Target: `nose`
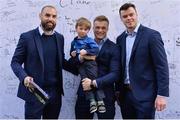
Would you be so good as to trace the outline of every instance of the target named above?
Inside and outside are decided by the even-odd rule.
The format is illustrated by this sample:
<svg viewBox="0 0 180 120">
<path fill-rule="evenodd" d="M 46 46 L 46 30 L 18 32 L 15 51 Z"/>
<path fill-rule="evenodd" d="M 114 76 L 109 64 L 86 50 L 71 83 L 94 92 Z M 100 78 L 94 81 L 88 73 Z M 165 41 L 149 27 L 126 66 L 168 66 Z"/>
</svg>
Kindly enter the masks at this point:
<svg viewBox="0 0 180 120">
<path fill-rule="evenodd" d="M 53 21 L 54 19 L 51 15 L 48 19 L 49 21 Z"/>
<path fill-rule="evenodd" d="M 86 30 L 83 29 L 83 30 L 80 31 L 84 34 L 85 32 L 86 34 Z"/>
<path fill-rule="evenodd" d="M 99 28 L 98 31 L 101 32 L 104 30 L 101 28 Z"/>
<path fill-rule="evenodd" d="M 131 19 L 131 15 L 130 17 L 128 14 L 127 19 Z"/>
</svg>

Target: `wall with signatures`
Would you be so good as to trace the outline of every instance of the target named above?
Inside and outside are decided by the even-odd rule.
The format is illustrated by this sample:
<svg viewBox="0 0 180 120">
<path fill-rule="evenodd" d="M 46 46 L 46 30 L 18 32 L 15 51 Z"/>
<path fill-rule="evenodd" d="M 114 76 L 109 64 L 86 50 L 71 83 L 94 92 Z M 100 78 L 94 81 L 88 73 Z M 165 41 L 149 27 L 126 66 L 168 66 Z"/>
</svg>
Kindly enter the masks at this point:
<svg viewBox="0 0 180 120">
<path fill-rule="evenodd" d="M 140 23 L 157 30 L 160 31 L 164 42 L 166 51 L 168 58 L 169 67 L 170 73 L 170 97 L 166 99 L 168 99 L 168 105 L 166 110 L 162 112 L 157 112 L 156 118 L 180 118 L 180 98 L 179 94 L 180 88 L 180 23 L 180 1 L 178 0 L 109 0 L 0 0 L 0 68 L 0 118 L 6 119 L 11 118 L 15 119 L 24 117 L 24 101 L 16 97 L 18 84 L 19 80 L 17 78 L 13 73 L 10 67 L 10 63 L 13 53 L 18 41 L 20 33 L 36 28 L 39 25 L 40 21 L 38 16 L 42 6 L 49 4 L 53 5 L 57 8 L 58 12 L 58 22 L 55 30 L 63 34 L 65 38 L 65 48 L 66 58 L 69 58 L 70 43 L 75 36 L 76 35 L 74 27 L 76 21 L 79 17 L 83 16 L 87 18 L 92 21 L 98 15 L 104 15 L 108 17 L 110 21 L 110 26 L 108 36 L 114 42 L 116 38 L 124 29 L 124 27 L 120 20 L 118 13 L 119 8 L 123 3 L 128 2 L 132 2 L 136 4 L 139 16 Z M 63 98 L 63 103 L 61 111 L 60 118 L 66 118 L 71 119 L 75 118 L 74 113 L 74 109 L 76 98 L 76 93 L 79 83 L 79 78 L 63 70 L 64 78 L 64 85 L 65 95 Z M 121 116 L 118 105 L 116 108 L 116 118 L 121 118 Z M 92 30 L 89 35 L 89 36 L 93 37 Z"/>
</svg>

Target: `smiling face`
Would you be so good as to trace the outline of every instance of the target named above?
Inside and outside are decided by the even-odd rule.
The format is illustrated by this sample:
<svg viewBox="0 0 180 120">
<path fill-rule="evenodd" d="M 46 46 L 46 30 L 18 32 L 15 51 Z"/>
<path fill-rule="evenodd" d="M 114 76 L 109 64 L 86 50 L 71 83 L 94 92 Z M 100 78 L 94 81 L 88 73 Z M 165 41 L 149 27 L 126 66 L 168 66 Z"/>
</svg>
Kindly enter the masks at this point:
<svg viewBox="0 0 180 120">
<path fill-rule="evenodd" d="M 57 12 L 55 8 L 51 7 L 45 7 L 41 12 L 39 16 L 40 16 L 41 24 L 44 30 L 47 31 L 51 31 L 55 28 L 57 19 Z"/>
<path fill-rule="evenodd" d="M 103 39 L 107 36 L 108 28 L 108 24 L 110 24 L 106 21 L 100 21 L 96 20 L 98 21 L 94 21 L 93 28 L 95 38 L 97 41 L 97 42 Z"/>
<path fill-rule="evenodd" d="M 138 22 L 138 16 L 136 11 L 133 7 L 129 7 L 129 8 L 125 10 L 121 10 L 120 13 L 120 17 L 122 21 L 126 27 L 128 31 L 128 32 L 132 32 L 136 27 Z"/>
</svg>

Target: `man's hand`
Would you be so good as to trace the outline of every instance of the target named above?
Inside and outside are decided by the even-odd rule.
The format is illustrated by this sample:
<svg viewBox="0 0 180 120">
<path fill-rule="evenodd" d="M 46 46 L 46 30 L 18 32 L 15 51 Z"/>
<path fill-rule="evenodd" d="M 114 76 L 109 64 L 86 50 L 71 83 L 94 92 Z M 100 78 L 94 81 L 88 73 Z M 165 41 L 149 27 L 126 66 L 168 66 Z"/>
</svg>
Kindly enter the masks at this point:
<svg viewBox="0 0 180 120">
<path fill-rule="evenodd" d="M 84 78 L 82 81 L 83 90 L 86 91 L 88 91 L 92 89 L 90 85 L 91 85 L 91 82 L 92 80 L 88 78 Z"/>
<path fill-rule="evenodd" d="M 165 109 L 166 107 L 167 101 L 166 103 L 166 98 L 163 96 L 157 96 L 155 102 L 155 107 L 157 111 L 161 111 Z"/>
<path fill-rule="evenodd" d="M 33 88 L 34 89 L 30 82 L 33 81 L 33 78 L 29 76 L 27 76 L 26 78 L 25 76 L 24 83 L 25 87 L 27 87 L 32 93 Z"/>
<path fill-rule="evenodd" d="M 75 57 L 76 55 L 76 51 L 72 51 L 71 54 L 72 57 Z"/>
<path fill-rule="evenodd" d="M 83 49 L 81 50 L 80 51 L 80 55 L 82 56 L 87 54 L 87 51 Z"/>
</svg>

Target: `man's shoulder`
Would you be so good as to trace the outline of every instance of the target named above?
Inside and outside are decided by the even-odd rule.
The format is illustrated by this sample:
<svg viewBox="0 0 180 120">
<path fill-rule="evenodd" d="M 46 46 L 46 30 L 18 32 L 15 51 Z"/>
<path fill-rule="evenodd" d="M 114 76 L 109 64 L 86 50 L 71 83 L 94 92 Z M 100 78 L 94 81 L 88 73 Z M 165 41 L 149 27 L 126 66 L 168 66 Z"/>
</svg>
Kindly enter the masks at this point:
<svg viewBox="0 0 180 120">
<path fill-rule="evenodd" d="M 109 39 L 107 39 L 105 43 L 106 44 L 109 46 L 111 47 L 109 48 L 113 48 L 117 46 L 117 44 L 116 44 L 112 41 Z"/>
<path fill-rule="evenodd" d="M 110 56 L 108 58 L 114 57 L 115 54 L 118 54 L 119 56 L 119 48 L 117 44 L 116 44 L 112 41 L 108 39 L 107 39 L 103 45 L 103 48 L 102 46 L 101 51 L 104 51 L 101 53 L 104 53 L 99 55 L 100 56 L 103 58 L 108 56 Z M 101 56 L 103 55 L 105 56 L 103 57 Z"/>
<path fill-rule="evenodd" d="M 117 38 L 117 40 L 123 38 L 126 34 L 126 32 L 124 30 Z"/>
<path fill-rule="evenodd" d="M 55 34 L 58 36 L 62 37 L 64 36 L 60 33 L 56 31 L 55 30 Z"/>
<path fill-rule="evenodd" d="M 37 27 L 36 29 L 33 29 L 22 33 L 21 35 L 24 36 L 32 36 L 35 32 L 39 32 L 38 31 Z"/>
<path fill-rule="evenodd" d="M 153 33 L 158 33 L 160 32 L 152 28 L 145 26 L 141 25 L 140 28 L 140 30 L 145 32 L 148 33 L 152 34 Z"/>
<path fill-rule="evenodd" d="M 64 40 L 64 36 L 60 33 L 56 31 L 55 32 L 56 37 L 60 40 Z"/>
</svg>

